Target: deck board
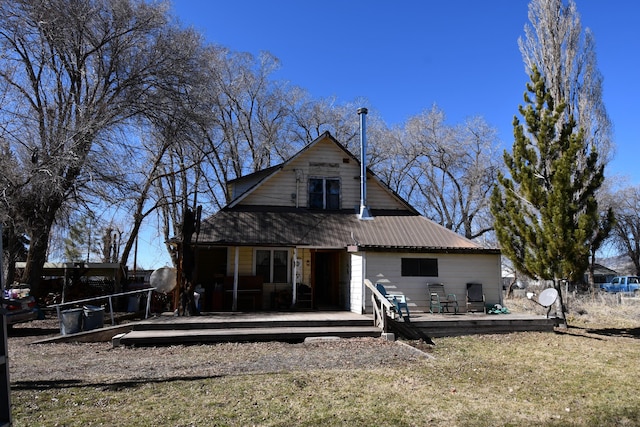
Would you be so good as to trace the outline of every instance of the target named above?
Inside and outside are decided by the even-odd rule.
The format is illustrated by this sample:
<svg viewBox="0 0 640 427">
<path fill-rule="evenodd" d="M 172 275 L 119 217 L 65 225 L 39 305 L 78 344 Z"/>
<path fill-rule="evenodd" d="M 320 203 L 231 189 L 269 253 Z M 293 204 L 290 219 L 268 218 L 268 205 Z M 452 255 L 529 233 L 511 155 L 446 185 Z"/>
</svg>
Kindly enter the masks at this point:
<svg viewBox="0 0 640 427">
<path fill-rule="evenodd" d="M 62 341 L 110 341 L 117 334 L 125 333 L 118 341 L 126 345 L 158 345 L 206 343 L 228 341 L 296 341 L 309 337 L 336 336 L 340 337 L 381 336 L 382 331 L 374 326 L 372 314 L 358 314 L 345 311 L 324 311 L 306 312 L 260 312 L 256 313 L 236 312 L 205 313 L 199 316 L 185 317 L 174 316 L 169 313 L 145 320 L 125 325 L 47 339 L 47 342 Z M 539 315 L 466 313 L 458 314 L 436 314 L 417 312 L 411 312 L 411 322 L 406 326 L 420 332 L 415 336 L 427 336 L 433 338 L 451 336 L 536 331 L 553 332 L 555 324 L 555 319 Z M 408 329 L 396 328 L 397 334 Z"/>
</svg>

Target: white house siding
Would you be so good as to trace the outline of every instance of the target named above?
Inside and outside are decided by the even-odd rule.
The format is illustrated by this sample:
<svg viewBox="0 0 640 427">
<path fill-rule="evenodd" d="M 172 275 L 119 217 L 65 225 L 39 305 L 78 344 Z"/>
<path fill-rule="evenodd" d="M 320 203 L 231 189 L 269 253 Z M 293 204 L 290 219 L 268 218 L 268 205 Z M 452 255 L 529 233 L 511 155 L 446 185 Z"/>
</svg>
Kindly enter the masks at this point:
<svg viewBox="0 0 640 427">
<path fill-rule="evenodd" d="M 473 282 L 482 283 L 486 301 L 492 304 L 501 303 L 501 273 L 500 256 L 496 254 L 435 254 L 393 253 L 367 252 L 366 277 L 373 283 L 382 283 L 390 293 L 401 293 L 406 296 L 410 311 L 429 311 L 429 303 L 427 287 L 427 283 L 444 283 L 446 292 L 456 294 L 461 311 L 466 310 L 466 283 Z M 401 258 L 438 258 L 438 277 L 401 277 Z M 368 312 L 371 308 L 370 297 L 366 296 L 365 301 Z"/>
<path fill-rule="evenodd" d="M 259 191 L 255 191 L 242 200 L 241 205 L 269 206 L 308 207 L 307 199 L 309 178 L 336 178 L 340 179 L 341 209 L 357 209 L 360 202 L 360 165 L 330 140 L 326 139 L 320 141 L 308 150 L 286 164 L 283 169 L 262 183 Z M 394 198 L 374 180 L 368 179 L 368 204 L 373 209 L 407 209 L 399 201 Z"/>
<path fill-rule="evenodd" d="M 366 203 L 369 208 L 373 210 L 378 209 L 401 210 L 406 210 L 406 207 L 397 200 L 390 197 L 389 191 L 383 187 L 374 179 L 367 179 L 367 189 Z M 358 204 L 359 202 L 359 191 L 358 189 Z"/>
<path fill-rule="evenodd" d="M 350 311 L 359 314 L 363 312 L 363 307 L 365 306 L 364 295 L 364 284 L 363 286 L 364 279 L 362 275 L 364 263 L 365 262 L 363 253 L 350 253 L 350 268 L 351 272 L 350 279 L 350 305 L 349 307 Z"/>
<path fill-rule="evenodd" d="M 351 269 L 350 260 L 350 254 L 344 250 L 340 255 L 339 280 L 339 305 L 341 309 L 351 310 L 351 287 L 350 273 Z M 361 309 L 358 313 L 362 313 Z"/>
</svg>

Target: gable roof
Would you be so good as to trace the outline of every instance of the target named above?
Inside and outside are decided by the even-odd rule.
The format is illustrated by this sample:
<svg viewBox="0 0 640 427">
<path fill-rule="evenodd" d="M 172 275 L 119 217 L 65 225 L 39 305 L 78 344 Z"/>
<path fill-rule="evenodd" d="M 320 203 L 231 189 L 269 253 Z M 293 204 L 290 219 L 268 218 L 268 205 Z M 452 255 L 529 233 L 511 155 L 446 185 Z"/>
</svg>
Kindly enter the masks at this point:
<svg viewBox="0 0 640 427">
<path fill-rule="evenodd" d="M 618 275 L 618 273 L 614 270 L 597 263 L 594 263 L 593 268 L 594 266 L 594 274 L 605 275 Z"/>
<path fill-rule="evenodd" d="M 238 205 L 250 194 L 255 191 L 289 164 L 296 160 L 310 150 L 321 141 L 328 139 L 347 155 L 351 159 L 360 165 L 360 161 L 351 152 L 332 136 L 329 131 L 326 131 L 304 147 L 294 155 L 282 163 L 244 176 L 230 181 L 228 183 L 242 188 L 246 186 L 245 191 L 237 195 L 227 206 L 227 208 L 233 208 Z M 367 176 L 371 178 L 393 197 L 397 200 L 408 210 L 418 214 L 420 213 L 403 198 L 384 183 L 367 167 Z"/>
<path fill-rule="evenodd" d="M 249 246 L 298 247 L 344 249 L 352 245 L 364 250 L 483 253 L 500 253 L 498 249 L 487 249 L 440 225 L 420 215 L 418 211 L 376 177 L 374 173 L 367 169 L 367 174 L 402 205 L 403 210 L 389 210 L 371 209 L 373 220 L 361 220 L 353 209 L 333 211 L 284 206 L 261 206 L 242 204 L 242 200 L 258 189 L 287 165 L 308 151 L 321 141 L 327 138 L 352 159 L 360 165 L 358 160 L 327 131 L 284 163 L 231 181 L 244 191 L 217 213 L 203 220 L 195 244 L 203 246 Z"/>
</svg>

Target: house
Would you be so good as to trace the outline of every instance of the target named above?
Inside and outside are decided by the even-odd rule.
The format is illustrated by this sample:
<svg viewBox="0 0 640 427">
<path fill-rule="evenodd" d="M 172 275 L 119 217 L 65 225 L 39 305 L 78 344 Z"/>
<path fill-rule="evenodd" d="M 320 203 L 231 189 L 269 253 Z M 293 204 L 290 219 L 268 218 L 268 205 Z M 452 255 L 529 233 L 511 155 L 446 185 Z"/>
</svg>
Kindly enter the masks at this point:
<svg viewBox="0 0 640 427">
<path fill-rule="evenodd" d="M 609 283 L 615 276 L 620 275 L 614 270 L 597 263 L 593 263 L 593 268 L 594 284 Z M 583 277 L 584 283 L 589 283 L 588 273 L 585 273 Z"/>
<path fill-rule="evenodd" d="M 428 282 L 443 282 L 447 292 L 454 293 L 464 302 L 467 282 L 482 282 L 487 303 L 501 303 L 500 250 L 485 248 L 427 219 L 383 183 L 327 131 L 282 164 L 228 182 L 232 201 L 218 212 L 201 221 L 199 233 L 191 240 L 194 256 L 193 282 L 205 289 L 200 298 L 203 311 L 235 310 L 332 309 L 363 313 L 371 310 L 371 297 L 363 282 L 366 277 L 373 283 L 383 283 L 389 291 L 404 293 L 412 311 L 429 311 Z M 371 216 L 363 216 L 361 207 L 363 186 Z M 366 170 L 367 179 L 364 186 L 360 178 L 362 168 Z"/>
</svg>

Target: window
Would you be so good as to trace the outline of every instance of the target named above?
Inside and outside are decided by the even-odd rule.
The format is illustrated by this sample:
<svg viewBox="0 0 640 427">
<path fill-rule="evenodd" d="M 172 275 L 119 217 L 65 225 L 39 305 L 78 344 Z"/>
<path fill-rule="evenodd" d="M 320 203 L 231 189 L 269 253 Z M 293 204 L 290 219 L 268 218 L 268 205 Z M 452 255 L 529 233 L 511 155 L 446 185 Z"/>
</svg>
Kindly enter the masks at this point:
<svg viewBox="0 0 640 427">
<path fill-rule="evenodd" d="M 255 255 L 255 274 L 262 277 L 265 283 L 288 283 L 288 250 L 272 250 L 266 249 L 264 250 L 256 250 Z"/>
<path fill-rule="evenodd" d="M 336 210 L 340 208 L 340 181 L 336 178 L 309 178 L 309 208 L 318 209 Z"/>
<path fill-rule="evenodd" d="M 434 258 L 401 258 L 401 276 L 438 277 L 438 260 Z"/>
</svg>

